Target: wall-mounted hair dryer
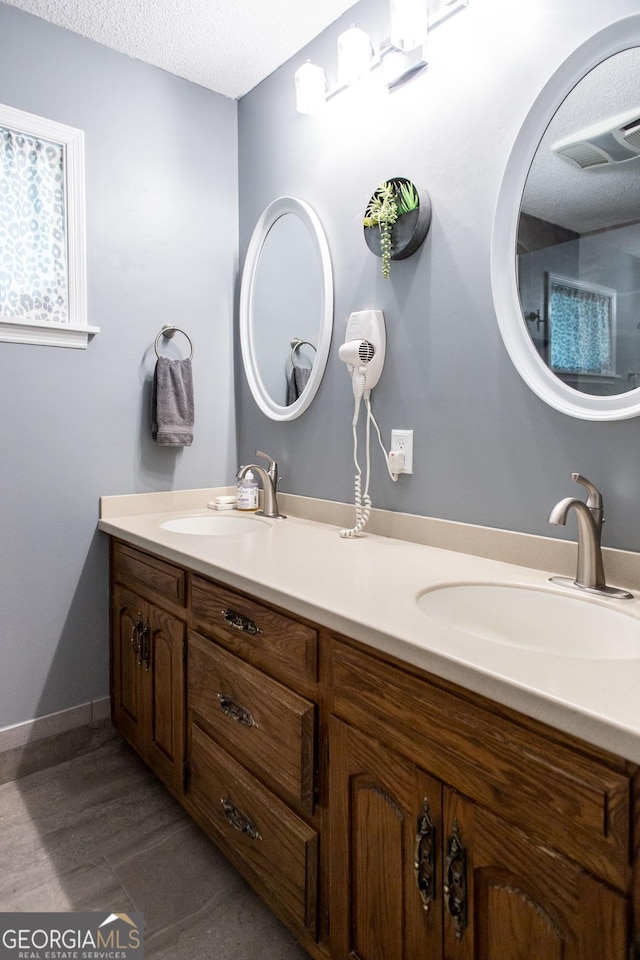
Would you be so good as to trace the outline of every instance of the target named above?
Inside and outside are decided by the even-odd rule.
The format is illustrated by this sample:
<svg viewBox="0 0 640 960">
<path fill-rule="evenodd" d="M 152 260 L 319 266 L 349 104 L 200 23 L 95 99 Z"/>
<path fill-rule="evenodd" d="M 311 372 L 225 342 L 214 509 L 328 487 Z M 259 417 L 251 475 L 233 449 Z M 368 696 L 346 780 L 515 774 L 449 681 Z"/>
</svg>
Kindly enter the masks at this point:
<svg viewBox="0 0 640 960">
<path fill-rule="evenodd" d="M 339 347 L 339 357 L 347 366 L 352 379 L 355 407 L 352 421 L 354 452 L 354 462 L 356 467 L 355 490 L 356 523 L 354 527 L 341 530 L 340 535 L 344 538 L 358 537 L 368 520 L 372 506 L 369 494 L 370 456 L 370 422 L 374 424 L 390 475 L 394 481 L 398 476 L 392 472 L 387 454 L 383 447 L 378 426 L 372 413 L 370 396 L 372 388 L 378 383 L 383 368 L 386 348 L 386 337 L 383 312 L 376 310 L 366 310 L 352 313 L 347 322 L 345 342 Z M 358 462 L 358 450 L 357 427 L 362 398 L 367 409 L 366 428 L 366 483 L 362 490 L 362 472 Z"/>
<path fill-rule="evenodd" d="M 366 310 L 352 313 L 348 319 L 345 340 L 339 349 L 339 358 L 346 363 L 353 380 L 354 395 L 358 398 L 369 392 L 378 383 L 384 363 L 386 344 L 386 337 L 383 312 L 376 310 Z"/>
</svg>

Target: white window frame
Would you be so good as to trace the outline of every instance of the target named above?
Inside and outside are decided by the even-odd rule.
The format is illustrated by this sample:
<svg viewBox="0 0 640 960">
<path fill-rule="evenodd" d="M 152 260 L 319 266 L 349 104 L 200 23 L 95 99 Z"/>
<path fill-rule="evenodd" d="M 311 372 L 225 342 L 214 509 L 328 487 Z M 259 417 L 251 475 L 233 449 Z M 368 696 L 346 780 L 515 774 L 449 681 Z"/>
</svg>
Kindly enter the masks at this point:
<svg viewBox="0 0 640 960">
<path fill-rule="evenodd" d="M 99 332 L 101 328 L 87 324 L 85 177 L 84 148 L 84 131 L 0 103 L 0 125 L 32 138 L 42 138 L 62 146 L 65 200 L 65 236 L 67 259 L 68 322 L 31 322 L 27 318 L 3 317 L 0 310 L 0 341 L 85 349 L 89 338 Z"/>
</svg>

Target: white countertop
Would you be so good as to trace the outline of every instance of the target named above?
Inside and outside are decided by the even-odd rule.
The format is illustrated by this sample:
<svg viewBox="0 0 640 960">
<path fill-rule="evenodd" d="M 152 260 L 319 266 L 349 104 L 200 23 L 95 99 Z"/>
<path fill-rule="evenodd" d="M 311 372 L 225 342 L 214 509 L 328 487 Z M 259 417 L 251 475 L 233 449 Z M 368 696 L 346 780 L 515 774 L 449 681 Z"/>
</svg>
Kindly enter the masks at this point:
<svg viewBox="0 0 640 960">
<path fill-rule="evenodd" d="M 338 526 L 294 517 L 276 521 L 259 533 L 210 537 L 167 532 L 159 525 L 168 519 L 213 512 L 202 508 L 131 514 L 131 498 L 127 498 L 127 515 L 113 516 L 113 508 L 104 512 L 98 528 L 109 534 L 303 616 L 478 693 L 640 764 L 640 660 L 581 659 L 534 652 L 478 638 L 425 616 L 418 607 L 415 599 L 428 588 L 447 583 L 484 582 L 548 587 L 548 572 L 421 544 L 367 533 L 356 539 L 341 539 Z M 630 601 L 594 600 L 596 604 L 613 605 L 640 620 L 640 597 Z"/>
</svg>

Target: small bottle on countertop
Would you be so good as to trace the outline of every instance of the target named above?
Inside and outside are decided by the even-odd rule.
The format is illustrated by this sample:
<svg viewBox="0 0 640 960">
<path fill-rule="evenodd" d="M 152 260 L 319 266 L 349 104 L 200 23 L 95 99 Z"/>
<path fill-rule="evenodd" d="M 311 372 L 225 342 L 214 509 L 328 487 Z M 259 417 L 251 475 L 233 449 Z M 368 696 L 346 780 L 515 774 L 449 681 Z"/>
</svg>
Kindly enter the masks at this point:
<svg viewBox="0 0 640 960">
<path fill-rule="evenodd" d="M 248 471 L 246 475 L 237 482 L 237 510 L 250 511 L 257 511 L 259 504 L 259 485 L 252 472 Z"/>
</svg>

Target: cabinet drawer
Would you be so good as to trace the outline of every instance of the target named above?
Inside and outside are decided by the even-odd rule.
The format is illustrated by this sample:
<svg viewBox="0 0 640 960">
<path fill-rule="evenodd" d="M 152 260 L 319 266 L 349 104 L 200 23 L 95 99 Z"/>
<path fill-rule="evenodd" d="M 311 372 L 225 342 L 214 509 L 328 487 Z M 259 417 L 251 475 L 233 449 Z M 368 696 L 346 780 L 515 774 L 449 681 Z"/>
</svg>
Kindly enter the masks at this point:
<svg viewBox="0 0 640 960">
<path fill-rule="evenodd" d="M 293 681 L 300 680 L 314 682 L 317 678 L 317 631 L 280 612 L 217 584 L 193 575 L 191 581 L 192 611 L 195 625 L 250 662 L 267 670 L 282 679 Z"/>
<path fill-rule="evenodd" d="M 115 542 L 113 548 L 113 576 L 116 581 L 148 591 L 162 599 L 181 606 L 185 605 L 185 574 L 183 570 L 163 560 L 154 557 L 127 545 Z"/>
<path fill-rule="evenodd" d="M 332 711 L 395 745 L 404 754 L 443 781 L 561 851 L 615 885 L 625 887 L 629 870 L 630 806 L 630 779 L 613 758 L 610 766 L 602 759 L 588 757 L 589 746 L 576 743 L 576 750 L 546 734 L 542 724 L 516 721 L 500 716 L 457 693 L 391 665 L 339 641 L 331 641 Z"/>
<path fill-rule="evenodd" d="M 250 882 L 297 925 L 315 934 L 316 925 L 317 873 L 317 834 L 284 804 L 268 791 L 204 733 L 197 725 L 192 723 L 190 741 L 190 772 L 189 795 L 200 814 L 209 833 L 235 861 L 239 859 Z"/>
<path fill-rule="evenodd" d="M 312 703 L 214 643 L 190 631 L 188 661 L 188 708 L 202 719 L 216 739 L 235 755 L 239 754 L 243 762 L 280 792 L 311 809 L 313 791 L 315 707 Z"/>
</svg>

